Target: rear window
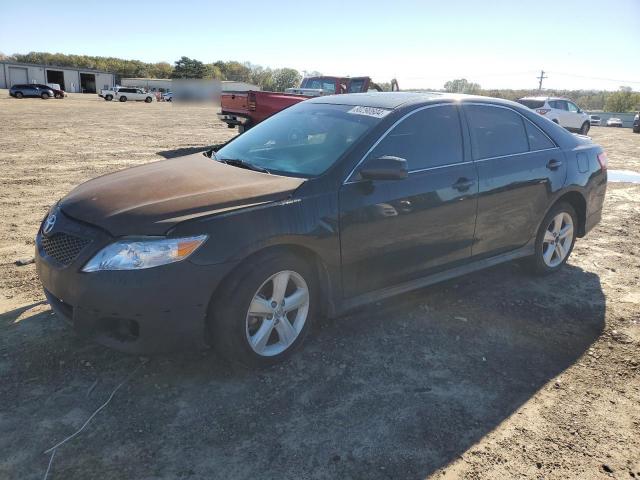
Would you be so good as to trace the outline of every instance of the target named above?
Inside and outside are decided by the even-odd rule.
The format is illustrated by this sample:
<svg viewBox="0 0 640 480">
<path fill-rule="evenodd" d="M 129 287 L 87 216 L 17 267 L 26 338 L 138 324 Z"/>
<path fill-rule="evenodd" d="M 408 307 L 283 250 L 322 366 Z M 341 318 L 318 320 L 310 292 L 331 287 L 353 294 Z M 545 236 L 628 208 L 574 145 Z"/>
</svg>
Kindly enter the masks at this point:
<svg viewBox="0 0 640 480">
<path fill-rule="evenodd" d="M 538 109 L 543 107 L 545 102 L 543 101 L 545 100 L 525 99 L 521 99 L 517 102 L 531 109 Z"/>
</svg>

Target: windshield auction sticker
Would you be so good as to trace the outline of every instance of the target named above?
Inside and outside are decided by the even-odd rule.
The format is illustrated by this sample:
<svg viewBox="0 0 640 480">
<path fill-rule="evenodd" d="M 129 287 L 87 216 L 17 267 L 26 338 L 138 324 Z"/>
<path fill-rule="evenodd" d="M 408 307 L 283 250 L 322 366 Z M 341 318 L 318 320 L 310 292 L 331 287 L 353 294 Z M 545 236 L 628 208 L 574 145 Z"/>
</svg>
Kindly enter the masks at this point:
<svg viewBox="0 0 640 480">
<path fill-rule="evenodd" d="M 346 113 L 369 116 L 377 118 L 382 118 L 389 114 L 390 110 L 379 108 L 363 106 L 355 106 Z"/>
</svg>

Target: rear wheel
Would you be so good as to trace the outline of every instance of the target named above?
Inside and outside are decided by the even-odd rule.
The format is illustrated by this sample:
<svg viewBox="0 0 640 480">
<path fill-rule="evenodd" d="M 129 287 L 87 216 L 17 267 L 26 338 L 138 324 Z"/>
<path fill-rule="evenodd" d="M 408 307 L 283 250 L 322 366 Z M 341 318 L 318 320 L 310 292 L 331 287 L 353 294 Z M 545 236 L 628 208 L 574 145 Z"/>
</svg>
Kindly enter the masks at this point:
<svg viewBox="0 0 640 480">
<path fill-rule="evenodd" d="M 589 133 L 590 126 L 589 122 L 584 122 L 581 127 L 579 133 L 583 135 L 587 135 L 588 131 Z"/>
<path fill-rule="evenodd" d="M 317 281 L 314 269 L 303 259 L 287 253 L 274 253 L 259 256 L 250 260 L 237 271 L 216 296 L 211 306 L 208 323 L 213 345 L 217 351 L 230 361 L 253 367 L 267 366 L 282 360 L 292 353 L 302 342 L 308 331 L 316 310 Z"/>
<path fill-rule="evenodd" d="M 57 93 L 53 96 L 57 99 L 59 99 L 63 98 L 62 94 Z"/>
<path fill-rule="evenodd" d="M 553 207 L 548 213 L 541 224 L 536 238 L 534 255 L 528 259 L 529 266 L 535 273 L 544 274 L 556 271 L 566 263 L 574 247 L 578 225 L 577 218 L 574 208 L 568 203 L 562 202 Z"/>
<path fill-rule="evenodd" d="M 120 102 L 125 102 L 127 101 L 127 97 L 125 96 L 120 96 L 119 99 Z"/>
<path fill-rule="evenodd" d="M 41 94 L 41 98 L 44 99 L 49 99 L 50 97 L 50 95 L 48 93 L 44 92 Z"/>
<path fill-rule="evenodd" d="M 106 101 L 112 101 L 113 99 L 113 95 L 109 94 L 104 97 Z"/>
</svg>

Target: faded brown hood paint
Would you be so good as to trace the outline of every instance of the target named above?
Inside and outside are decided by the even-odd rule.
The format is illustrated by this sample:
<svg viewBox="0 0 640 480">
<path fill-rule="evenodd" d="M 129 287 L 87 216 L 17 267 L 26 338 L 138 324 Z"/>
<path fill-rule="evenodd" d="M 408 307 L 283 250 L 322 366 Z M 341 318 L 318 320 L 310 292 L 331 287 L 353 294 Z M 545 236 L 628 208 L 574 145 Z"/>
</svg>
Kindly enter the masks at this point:
<svg viewBox="0 0 640 480">
<path fill-rule="evenodd" d="M 304 179 L 271 175 L 222 164 L 199 153 L 192 155 L 150 163 L 93 179 L 77 187 L 61 200 L 60 205 L 63 212 L 74 218 L 103 228 L 115 236 L 130 235 L 162 235 L 174 225 L 187 219 L 218 213 L 241 207 L 286 199 L 291 193 L 303 183 Z"/>
</svg>

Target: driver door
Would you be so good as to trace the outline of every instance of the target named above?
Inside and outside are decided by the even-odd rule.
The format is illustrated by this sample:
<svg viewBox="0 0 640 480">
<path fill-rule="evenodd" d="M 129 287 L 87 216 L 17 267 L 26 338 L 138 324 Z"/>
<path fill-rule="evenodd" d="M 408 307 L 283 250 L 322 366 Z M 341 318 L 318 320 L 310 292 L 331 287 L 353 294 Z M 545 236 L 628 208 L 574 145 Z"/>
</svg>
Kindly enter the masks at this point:
<svg viewBox="0 0 640 480">
<path fill-rule="evenodd" d="M 388 155 L 403 158 L 408 162 L 408 178 L 396 180 L 364 180 L 358 177 L 358 170 L 342 185 L 339 196 L 343 294 L 346 298 L 409 281 L 470 259 L 475 225 L 478 185 L 476 169 L 464 144 L 458 107 L 453 105 L 439 105 L 414 111 L 380 139 L 360 165 L 365 166 L 367 161 Z"/>
</svg>

